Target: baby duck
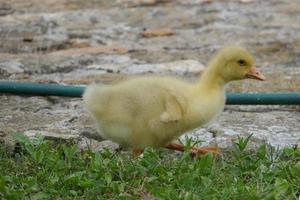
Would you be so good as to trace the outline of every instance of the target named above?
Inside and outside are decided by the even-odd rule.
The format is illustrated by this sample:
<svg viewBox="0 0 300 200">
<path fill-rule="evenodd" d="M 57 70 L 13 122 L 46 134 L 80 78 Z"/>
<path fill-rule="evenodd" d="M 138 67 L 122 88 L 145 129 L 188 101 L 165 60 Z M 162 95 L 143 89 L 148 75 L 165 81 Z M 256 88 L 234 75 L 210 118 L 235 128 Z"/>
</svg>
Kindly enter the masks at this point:
<svg viewBox="0 0 300 200">
<path fill-rule="evenodd" d="M 234 46 L 230 46 L 219 51 L 210 62 L 208 66 L 204 71 L 199 81 L 195 83 L 191 83 L 172 77 L 142 77 L 129 80 L 113 85 L 105 85 L 101 84 L 88 86 L 83 96 L 84 104 L 95 120 L 99 133 L 102 137 L 118 143 L 122 146 L 131 147 L 135 154 L 142 153 L 145 147 L 164 147 L 175 150 L 184 151 L 184 146 L 177 144 L 171 142 L 188 131 L 201 126 L 209 122 L 217 116 L 224 109 L 225 103 L 225 87 L 228 82 L 236 80 L 240 80 L 248 78 L 259 80 L 264 80 L 265 78 L 257 69 L 254 63 L 254 60 L 248 51 L 240 47 Z M 212 147 L 204 147 L 202 148 L 192 148 L 191 153 L 195 155 L 202 154 L 209 152 L 217 153 L 219 149 Z"/>
</svg>

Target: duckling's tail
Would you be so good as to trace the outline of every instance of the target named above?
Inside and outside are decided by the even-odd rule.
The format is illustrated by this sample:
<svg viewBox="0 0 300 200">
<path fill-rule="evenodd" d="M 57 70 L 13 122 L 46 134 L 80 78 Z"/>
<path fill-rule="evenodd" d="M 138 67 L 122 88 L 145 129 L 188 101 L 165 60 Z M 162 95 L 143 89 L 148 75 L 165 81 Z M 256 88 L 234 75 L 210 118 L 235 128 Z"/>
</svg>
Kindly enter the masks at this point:
<svg viewBox="0 0 300 200">
<path fill-rule="evenodd" d="M 98 114 L 100 113 L 102 109 L 100 108 L 104 105 L 101 105 L 101 94 L 104 89 L 105 87 L 106 89 L 106 85 L 102 84 L 92 84 L 85 89 L 83 96 L 83 100 L 84 104 L 88 111 L 92 113 L 93 115 Z"/>
</svg>

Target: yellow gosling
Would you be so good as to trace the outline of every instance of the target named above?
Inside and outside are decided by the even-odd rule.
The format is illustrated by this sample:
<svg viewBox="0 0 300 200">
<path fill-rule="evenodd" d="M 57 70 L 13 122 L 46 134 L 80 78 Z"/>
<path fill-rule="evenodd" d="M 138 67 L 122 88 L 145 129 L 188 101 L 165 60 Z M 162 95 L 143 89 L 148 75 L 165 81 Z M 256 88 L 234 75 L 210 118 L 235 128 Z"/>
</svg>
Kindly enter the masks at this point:
<svg viewBox="0 0 300 200">
<path fill-rule="evenodd" d="M 214 119 L 223 110 L 225 103 L 225 87 L 228 82 L 238 80 L 249 78 L 260 80 L 265 80 L 264 76 L 259 72 L 255 66 L 254 60 L 248 51 L 240 47 L 230 46 L 219 51 L 210 62 L 208 66 L 203 73 L 198 82 L 194 83 L 187 82 L 173 77 L 146 77 L 136 78 L 112 85 L 105 85 L 101 84 L 88 86 L 83 96 L 84 104 L 95 120 L 99 133 L 102 137 L 118 143 L 123 146 L 131 147 L 136 152 L 142 152 L 145 147 L 164 147 L 181 151 L 185 150 L 182 145 L 170 143 L 175 139 L 190 130 L 200 127 Z M 210 152 L 217 153 L 219 149 L 212 147 L 202 148 L 192 148 L 191 153 L 195 155 Z"/>
</svg>

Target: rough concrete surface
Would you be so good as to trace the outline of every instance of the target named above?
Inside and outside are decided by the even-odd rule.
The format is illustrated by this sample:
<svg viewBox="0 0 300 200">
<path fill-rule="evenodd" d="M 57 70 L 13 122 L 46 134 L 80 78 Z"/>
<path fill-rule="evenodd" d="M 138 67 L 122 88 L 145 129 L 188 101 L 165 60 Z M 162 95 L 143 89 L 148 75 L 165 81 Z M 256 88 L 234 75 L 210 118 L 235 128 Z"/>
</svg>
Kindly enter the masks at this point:
<svg viewBox="0 0 300 200">
<path fill-rule="evenodd" d="M 256 0 L 245 1 L 241 0 L 212 1 L 206 0 L 117 0 L 113 1 L 101 0 L 49 0 L 41 2 L 37 0 L 0 0 L 0 79 L 52 83 L 83 85 L 93 82 L 113 83 L 132 76 L 152 74 L 165 74 L 179 76 L 188 80 L 194 80 L 200 75 L 203 68 L 215 51 L 225 45 L 234 44 L 245 46 L 255 55 L 257 63 L 267 78 L 267 82 L 243 81 L 228 85 L 228 91 L 257 92 L 300 91 L 300 5 L 297 1 L 289 0 L 260 1 Z M 0 94 L 0 137 L 6 141 L 12 133 L 21 132 L 31 136 L 41 134 L 48 138 L 76 139 L 83 148 L 90 138 L 98 139 L 92 122 L 82 104 L 82 100 L 78 98 L 40 97 L 29 97 Z M 216 144 L 227 149 L 238 136 L 253 135 L 252 142 L 257 143 L 265 141 L 272 145 L 281 147 L 295 145 L 300 145 L 300 106 L 228 106 L 219 118 L 207 128 L 194 130 L 189 136 L 203 141 L 203 145 Z M 94 139 L 91 144 L 101 150 Z"/>
</svg>

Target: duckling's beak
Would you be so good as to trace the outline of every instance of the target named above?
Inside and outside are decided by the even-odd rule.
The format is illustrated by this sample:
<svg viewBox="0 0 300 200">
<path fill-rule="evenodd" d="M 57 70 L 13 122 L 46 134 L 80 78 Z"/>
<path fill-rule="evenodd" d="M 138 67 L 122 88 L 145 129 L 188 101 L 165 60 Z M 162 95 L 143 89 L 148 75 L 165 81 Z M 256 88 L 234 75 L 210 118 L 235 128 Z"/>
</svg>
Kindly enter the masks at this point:
<svg viewBox="0 0 300 200">
<path fill-rule="evenodd" d="M 250 70 L 245 76 L 245 78 L 255 79 L 258 80 L 263 81 L 265 80 L 265 76 L 260 72 L 258 70 L 256 66 L 252 66 L 250 69 Z"/>
</svg>

